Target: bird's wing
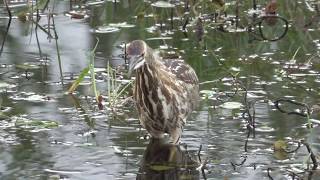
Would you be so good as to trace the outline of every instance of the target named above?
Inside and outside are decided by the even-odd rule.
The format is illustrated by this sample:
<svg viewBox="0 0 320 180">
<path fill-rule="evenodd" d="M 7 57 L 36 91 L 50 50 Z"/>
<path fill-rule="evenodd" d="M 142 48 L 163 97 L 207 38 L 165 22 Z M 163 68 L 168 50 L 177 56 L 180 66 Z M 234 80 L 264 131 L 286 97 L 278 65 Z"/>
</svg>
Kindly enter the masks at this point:
<svg viewBox="0 0 320 180">
<path fill-rule="evenodd" d="M 184 62 L 183 60 L 179 59 L 163 59 L 163 64 L 167 67 L 169 71 L 173 74 L 180 80 L 186 83 L 193 84 L 198 84 L 198 78 L 195 72 L 192 67 Z"/>
</svg>

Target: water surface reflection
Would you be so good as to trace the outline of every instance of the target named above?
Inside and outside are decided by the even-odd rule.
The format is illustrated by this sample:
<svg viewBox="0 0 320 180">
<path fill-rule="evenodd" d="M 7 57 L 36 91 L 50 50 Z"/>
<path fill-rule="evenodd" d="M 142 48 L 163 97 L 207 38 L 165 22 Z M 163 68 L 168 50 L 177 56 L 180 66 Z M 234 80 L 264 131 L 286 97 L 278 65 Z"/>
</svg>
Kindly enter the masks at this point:
<svg viewBox="0 0 320 180">
<path fill-rule="evenodd" d="M 198 164 L 183 147 L 179 145 L 169 144 L 165 142 L 165 140 L 156 139 L 152 138 L 148 144 L 140 163 L 139 174 L 138 172 L 136 180 L 180 180 L 185 179 L 196 180 L 200 179 L 200 175 L 198 169 L 197 171 Z"/>
</svg>

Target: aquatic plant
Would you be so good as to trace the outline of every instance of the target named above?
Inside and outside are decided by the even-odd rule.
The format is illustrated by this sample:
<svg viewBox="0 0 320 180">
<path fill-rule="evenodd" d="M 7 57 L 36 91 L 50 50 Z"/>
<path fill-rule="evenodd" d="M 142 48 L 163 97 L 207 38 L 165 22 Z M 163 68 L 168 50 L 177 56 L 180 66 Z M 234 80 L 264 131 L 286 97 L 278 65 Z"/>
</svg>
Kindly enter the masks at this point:
<svg viewBox="0 0 320 180">
<path fill-rule="evenodd" d="M 112 111 L 114 107 L 118 102 L 119 98 L 124 95 L 124 94 L 133 81 L 131 80 L 124 82 L 126 81 L 121 81 L 121 83 L 118 82 L 117 75 L 117 71 L 110 66 L 109 61 L 106 68 L 107 72 L 107 87 L 108 85 L 107 92 L 108 106 Z M 96 76 L 94 63 L 95 59 L 95 54 L 99 41 L 97 37 L 97 42 L 95 46 L 89 53 L 89 65 L 82 70 L 79 76 L 72 84 L 68 90 L 69 93 L 73 93 L 79 85 L 84 79 L 85 75 L 90 75 L 90 76 L 92 87 L 93 92 L 97 103 L 101 106 L 102 100 L 101 94 L 97 88 L 96 83 L 95 76 Z"/>
</svg>

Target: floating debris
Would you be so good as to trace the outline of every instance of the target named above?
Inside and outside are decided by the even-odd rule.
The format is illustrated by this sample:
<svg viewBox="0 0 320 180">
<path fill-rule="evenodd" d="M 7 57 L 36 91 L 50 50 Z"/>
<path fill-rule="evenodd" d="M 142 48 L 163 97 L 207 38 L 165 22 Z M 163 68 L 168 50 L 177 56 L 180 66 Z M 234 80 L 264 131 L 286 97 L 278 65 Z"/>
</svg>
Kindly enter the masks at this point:
<svg viewBox="0 0 320 180">
<path fill-rule="evenodd" d="M 58 127 L 58 123 L 54 121 L 46 120 L 42 120 L 30 119 L 20 116 L 13 116 L 12 118 L 11 116 L 11 121 L 14 122 L 15 126 L 18 127 L 29 129 L 36 129 L 37 131 L 50 129 Z"/>
<path fill-rule="evenodd" d="M 87 11 L 81 10 L 77 11 L 73 10 L 72 11 L 66 12 L 65 15 L 72 18 L 73 19 L 83 19 L 89 17 L 87 13 Z"/>
</svg>

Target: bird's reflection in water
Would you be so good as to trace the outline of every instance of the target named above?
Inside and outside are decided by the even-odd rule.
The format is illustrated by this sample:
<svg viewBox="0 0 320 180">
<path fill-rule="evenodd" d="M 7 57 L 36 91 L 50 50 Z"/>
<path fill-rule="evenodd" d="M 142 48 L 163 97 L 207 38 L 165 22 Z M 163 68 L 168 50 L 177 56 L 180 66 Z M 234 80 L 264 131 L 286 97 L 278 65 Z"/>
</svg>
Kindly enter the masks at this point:
<svg viewBox="0 0 320 180">
<path fill-rule="evenodd" d="M 192 180 L 196 180 L 200 179 L 200 173 L 196 168 L 198 167 L 198 163 L 191 158 L 187 151 L 182 148 L 178 145 L 170 144 L 163 142 L 166 140 L 155 139 L 151 139 L 144 153 L 143 159 L 141 160 L 139 172 L 136 179 L 139 180 L 180 180 L 185 179 Z"/>
</svg>

